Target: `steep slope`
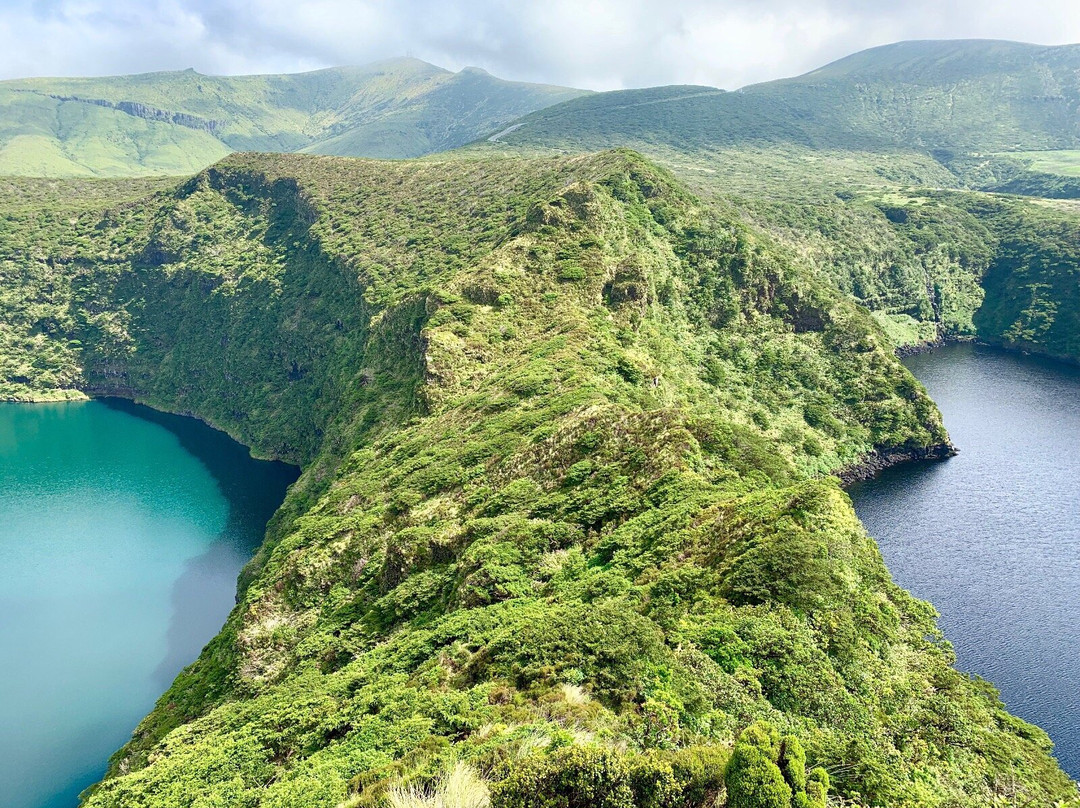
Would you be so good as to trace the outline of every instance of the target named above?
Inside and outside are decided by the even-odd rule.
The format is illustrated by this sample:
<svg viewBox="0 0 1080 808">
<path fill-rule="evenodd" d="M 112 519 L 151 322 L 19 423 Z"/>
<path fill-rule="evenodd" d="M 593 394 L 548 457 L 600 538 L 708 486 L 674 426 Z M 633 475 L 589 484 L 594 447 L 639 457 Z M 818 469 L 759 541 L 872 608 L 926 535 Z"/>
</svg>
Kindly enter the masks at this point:
<svg viewBox="0 0 1080 808">
<path fill-rule="evenodd" d="M 1042 806 L 1070 796 L 1074 787 L 1052 762 L 1046 735 L 1007 714 L 990 686 L 958 674 L 930 609 L 895 587 L 830 472 L 876 452 L 934 453 L 946 439 L 936 411 L 866 313 L 806 275 L 735 220 L 687 192 L 671 175 L 628 152 L 574 158 L 374 163 L 323 157 L 233 156 L 176 189 L 43 223 L 29 245 L 4 236 L 4 267 L 19 267 L 23 281 L 5 284 L 5 306 L 28 338 L 63 350 L 22 348 L 51 375 L 6 382 L 28 395 L 73 389 L 119 393 L 210 419 L 263 453 L 300 460 L 306 467 L 244 577 L 239 603 L 223 632 L 165 694 L 86 802 L 89 806 L 351 806 L 380 804 L 391 786 L 429 783 L 458 759 L 485 772 L 497 808 L 525 805 L 699 805 L 722 794 L 725 763 L 737 732 L 760 719 L 802 739 L 811 763 L 831 767 L 833 791 L 868 804 L 986 806 L 1008 787 Z M 23 187 L 19 211 L 32 207 L 33 187 Z"/>
<path fill-rule="evenodd" d="M 524 117 L 519 128 L 501 138 L 504 143 L 547 148 L 593 149 L 613 145 L 666 145 L 682 150 L 704 150 L 740 144 L 790 144 L 820 149 L 878 150 L 887 149 L 941 151 L 951 158 L 955 153 L 1074 148 L 1080 140 L 1080 46 L 1047 47 L 995 41 L 932 41 L 899 43 L 861 52 L 800 77 L 750 86 L 733 93 L 699 87 L 672 87 L 604 93 L 579 99 Z"/>
<path fill-rule="evenodd" d="M 353 97 L 339 112 L 340 120 L 303 151 L 324 154 L 386 158 L 411 157 L 453 149 L 534 110 L 583 95 L 582 91 L 559 87 L 503 81 L 478 68 L 466 68 L 458 73 L 437 76 L 411 97 L 395 96 L 390 102 Z"/>
<path fill-rule="evenodd" d="M 216 77 L 189 71 L 103 78 L 33 79 L 0 82 L 0 173 L 36 176 L 127 176 L 145 174 L 189 174 L 235 150 L 294 151 L 303 148 L 310 151 L 389 158 L 411 157 L 459 146 L 527 112 L 580 95 L 580 90 L 502 81 L 472 67 L 456 74 L 414 59 L 396 59 L 361 67 L 338 68 L 293 75 Z"/>
<path fill-rule="evenodd" d="M 1077 281 L 1080 269 L 1080 211 L 1073 205 L 1006 205 L 983 202 L 981 214 L 994 223 L 999 236 L 998 247 L 984 277 L 985 302 L 974 317 L 981 338 L 993 343 L 1053 356 L 1076 362 L 1080 361 L 1080 286 Z"/>
<path fill-rule="evenodd" d="M 892 186 L 853 188 L 840 195 L 806 192 L 807 182 L 784 198 L 742 198 L 737 203 L 746 219 L 767 230 L 802 264 L 870 308 L 898 345 L 904 346 L 952 338 L 974 339 L 1078 362 L 1080 358 L 1080 300 L 1076 292 L 1075 272 L 1080 263 L 1080 210 L 1074 202 L 1040 200 L 976 192 Z"/>
<path fill-rule="evenodd" d="M 1048 47 L 1001 41 L 962 40 L 902 42 L 861 52 L 794 79 L 749 87 L 744 92 L 785 101 L 795 116 L 817 113 L 847 127 L 851 137 L 876 139 L 912 147 L 961 151 L 998 151 L 1020 149 L 1068 148 L 1080 137 L 1080 45 Z"/>
<path fill-rule="evenodd" d="M 951 337 L 975 337 L 1080 361 L 1080 352 L 1067 335 L 1074 305 L 1065 270 L 1080 260 L 1080 244 L 1059 233 L 1072 232 L 1075 209 L 976 193 L 944 192 L 940 189 L 972 189 L 1061 198 L 1078 195 L 1069 167 L 1080 121 L 1080 46 L 1046 47 L 995 41 L 903 42 L 858 53 L 803 76 L 727 93 L 700 87 L 674 87 L 600 94 L 561 104 L 523 118 L 493 144 L 472 147 L 477 151 L 572 152 L 619 144 L 637 147 L 671 168 L 700 194 L 726 202 L 789 251 L 790 256 L 871 309 L 898 345 L 918 344 Z M 1043 325 L 1036 329 L 1024 318 L 1037 310 Z"/>
</svg>

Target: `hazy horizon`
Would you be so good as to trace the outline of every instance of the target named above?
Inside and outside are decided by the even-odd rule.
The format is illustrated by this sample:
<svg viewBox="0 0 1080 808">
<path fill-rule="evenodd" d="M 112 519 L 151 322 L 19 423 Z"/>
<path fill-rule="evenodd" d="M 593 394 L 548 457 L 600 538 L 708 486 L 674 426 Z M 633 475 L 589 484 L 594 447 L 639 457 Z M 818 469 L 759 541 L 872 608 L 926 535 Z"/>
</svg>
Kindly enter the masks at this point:
<svg viewBox="0 0 1080 808">
<path fill-rule="evenodd" d="M 193 67 L 156 69 L 126 73 L 28 75 L 0 78 L 0 81 L 13 81 L 37 79 L 96 78 L 107 78 L 131 75 L 148 75 L 156 73 L 174 73 L 192 70 L 198 74 L 214 77 L 236 77 L 266 75 L 282 75 L 308 73 L 339 69 L 363 68 L 384 62 L 404 61 L 410 59 L 415 59 L 437 68 L 456 73 L 468 69 L 487 69 L 477 65 L 468 64 L 456 69 L 447 67 L 411 54 L 386 55 L 363 63 L 344 63 L 287 71 L 265 71 L 246 73 L 206 72 Z M 927 41 L 952 42 L 998 42 L 1048 48 L 1066 46 L 1079 43 L 1066 43 L 1055 45 L 1017 40 L 977 38 L 956 38 L 932 40 L 898 40 L 848 52 L 837 57 L 794 73 L 766 78 L 758 82 L 723 89 L 736 90 L 759 83 L 794 77 L 825 67 L 834 62 L 863 51 L 905 42 Z M 501 75 L 496 75 L 501 79 L 517 81 L 530 81 L 526 79 L 514 79 Z M 673 85 L 689 84 L 693 82 L 668 82 Z M 640 87 L 635 86 L 611 89 L 635 89 Z M 555 82 L 541 80 L 537 83 L 555 84 Z M 662 85 L 639 85 L 642 88 Z M 577 87 L 581 89 L 591 90 L 597 88 Z"/>
<path fill-rule="evenodd" d="M 296 5 L 282 0 L 8 0 L 0 6 L 0 79 L 70 76 L 101 76 L 192 69 L 207 75 L 294 73 L 409 56 L 455 71 L 474 65 L 502 78 L 602 90 L 670 84 L 702 84 L 728 89 L 804 73 L 854 52 L 898 41 L 917 39 L 996 39 L 1052 46 L 1080 41 L 1080 6 L 1068 0 L 1034 0 L 1021 6 L 1004 0 L 960 0 L 945 7 L 931 0 L 898 0 L 887 7 L 867 7 L 856 0 L 725 0 L 711 3 L 704 0 L 604 0 L 507 3 L 474 1 L 450 5 L 418 0 L 399 2 L 319 0 Z"/>
</svg>

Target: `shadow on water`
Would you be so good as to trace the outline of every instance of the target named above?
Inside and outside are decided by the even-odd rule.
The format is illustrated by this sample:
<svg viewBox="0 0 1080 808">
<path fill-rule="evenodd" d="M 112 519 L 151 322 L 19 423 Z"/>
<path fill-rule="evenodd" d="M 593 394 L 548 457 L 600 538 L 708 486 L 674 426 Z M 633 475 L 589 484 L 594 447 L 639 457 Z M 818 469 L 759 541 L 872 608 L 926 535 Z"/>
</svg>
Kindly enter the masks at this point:
<svg viewBox="0 0 1080 808">
<path fill-rule="evenodd" d="M 79 792 L 102 778 L 107 760 L 181 669 L 195 660 L 205 643 L 217 634 L 235 602 L 237 576 L 262 541 L 267 524 L 300 472 L 287 464 L 254 460 L 244 446 L 195 419 L 165 414 L 119 399 L 100 399 L 92 404 L 54 404 L 23 408 L 11 405 L 0 425 L 0 490 L 14 510 L 1 510 L 0 546 L 16 577 L 3 579 L 2 639 L 22 654 L 0 665 L 0 752 L 0 806 L 16 808 L 76 808 Z M 162 440 L 163 435 L 124 421 L 128 415 L 161 427 L 174 439 Z M 138 542 L 129 559 L 125 542 L 133 537 Z M 103 418 L 99 406 L 115 411 Z"/>
<path fill-rule="evenodd" d="M 227 528 L 225 534 L 211 545 L 205 553 L 186 562 L 183 572 L 174 583 L 170 597 L 172 613 L 166 633 L 166 654 L 152 675 L 155 685 L 163 692 L 170 686 L 179 672 L 194 661 L 208 640 L 217 634 L 235 599 L 237 574 L 258 546 L 256 541 L 245 555 L 237 553 L 228 537 Z"/>
<path fill-rule="evenodd" d="M 283 501 L 287 489 L 299 476 L 299 468 L 285 463 L 253 459 L 246 448 L 225 434 L 193 418 L 163 413 L 125 399 L 103 398 L 101 402 L 111 408 L 163 426 L 176 436 L 183 448 L 200 461 L 210 473 L 227 502 L 228 516 L 221 534 L 202 554 L 189 560 L 173 586 L 171 596 L 172 614 L 167 631 L 167 651 L 154 674 L 154 682 L 164 691 L 183 668 L 193 662 L 207 641 L 219 631 L 235 600 L 237 576 L 262 541 L 268 521 Z"/>
</svg>

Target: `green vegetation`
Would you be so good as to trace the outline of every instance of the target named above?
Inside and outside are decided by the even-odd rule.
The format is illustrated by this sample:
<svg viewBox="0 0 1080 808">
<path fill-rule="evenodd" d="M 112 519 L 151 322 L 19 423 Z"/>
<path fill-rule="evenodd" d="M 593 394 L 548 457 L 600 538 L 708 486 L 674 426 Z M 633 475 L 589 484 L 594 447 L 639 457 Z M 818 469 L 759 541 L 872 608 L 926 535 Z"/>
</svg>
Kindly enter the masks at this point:
<svg viewBox="0 0 1080 808">
<path fill-rule="evenodd" d="M 1080 150 L 1050 150 L 1046 151 L 1011 152 L 997 156 L 1010 157 L 1025 163 L 1032 171 L 1071 177 L 1080 177 Z"/>
<path fill-rule="evenodd" d="M 189 175 L 235 150 L 295 151 L 390 158 L 413 157 L 462 145 L 536 109 L 581 95 L 581 90 L 503 81 L 472 67 L 455 74 L 414 59 L 397 59 L 360 67 L 339 68 L 292 75 L 215 77 L 188 71 L 102 78 L 28 79 L 0 82 L 0 175 L 47 176 L 90 176 Z"/>
<path fill-rule="evenodd" d="M 896 346 L 918 345 L 951 338 L 977 338 L 1080 361 L 1080 353 L 1068 338 L 1074 302 L 1064 269 L 1080 261 L 1080 242 L 1069 239 L 1067 221 L 1075 212 L 1003 195 L 1063 198 L 1080 197 L 1080 186 L 1068 170 L 1078 132 L 1069 109 L 1079 101 L 1071 76 L 1080 57 L 1080 47 L 1041 48 L 1012 42 L 904 42 L 859 53 L 806 75 L 726 93 L 699 87 L 669 87 L 590 95 L 530 114 L 496 143 L 473 147 L 473 151 L 511 154 L 585 151 L 615 144 L 637 148 L 668 167 L 700 195 L 726 207 L 768 235 L 790 258 L 868 307 Z M 1014 279 L 1010 270 L 1023 264 L 1026 270 Z"/>
<path fill-rule="evenodd" d="M 103 207 L 136 202 L 155 190 L 174 186 L 176 181 L 146 180 L 111 181 L 107 180 L 75 181 L 0 179 L 0 306 L 0 398 L 19 401 L 61 400 L 84 397 L 78 388 L 80 341 L 71 335 L 76 328 L 71 307 L 71 284 L 77 281 L 57 247 L 64 234 L 100 220 Z M 94 315 L 82 311 L 83 321 L 94 319 Z"/>
<path fill-rule="evenodd" d="M 1077 45 L 1049 48 L 1005 42 L 904 42 L 858 53 L 805 75 L 728 92 L 709 87 L 677 86 L 592 94 L 566 88 L 501 81 L 473 67 L 455 74 L 414 59 L 388 60 L 363 67 L 337 68 L 296 75 L 215 77 L 188 71 L 105 78 L 33 79 L 0 82 L 0 173 L 35 176 L 119 176 L 191 173 L 235 150 L 294 151 L 387 158 L 413 157 L 450 149 L 497 134 L 500 147 L 585 152 L 625 145 L 652 154 L 657 148 L 692 154 L 728 149 L 791 148 L 819 151 L 917 155 L 941 174 L 983 178 L 977 187 L 1040 195 L 1076 196 L 1075 182 L 1061 183 L 1072 175 L 1080 136 L 1072 112 L 1080 102 L 1074 76 L 1080 57 Z"/>
<path fill-rule="evenodd" d="M 815 769 L 808 778 L 806 770 L 806 755 L 797 737 L 788 735 L 781 739 L 775 729 L 767 723 L 757 723 L 744 730 L 737 740 L 726 774 L 727 804 L 730 808 L 825 808 L 830 779 L 827 772 L 821 768 Z"/>
<path fill-rule="evenodd" d="M 972 154 L 948 159 L 949 167 L 964 186 L 1002 193 L 1047 198 L 1067 199 L 1080 197 L 1080 178 L 1070 173 L 1070 166 L 1065 156 L 1079 153 L 1047 151 L 1004 153 L 993 155 Z M 1047 159 L 1041 161 L 1039 155 L 1047 155 Z"/>
<path fill-rule="evenodd" d="M 611 808 L 633 808 L 638 805 L 655 808 L 675 808 L 686 805 L 714 805 L 723 793 L 725 768 L 731 754 L 723 747 L 685 747 L 674 751 L 652 750 L 645 754 L 620 754 L 608 749 L 585 746 L 570 746 L 542 756 L 532 756 L 506 767 L 508 774 L 495 785 L 491 804 L 497 808 L 591 808 L 596 805 Z"/>
<path fill-rule="evenodd" d="M 622 145 L 644 149 L 660 143 L 684 152 L 740 146 L 785 145 L 813 148 L 879 152 L 919 150 L 945 162 L 972 152 L 1073 149 L 1080 145 L 1074 111 L 1080 98 L 1074 75 L 1080 60 L 1080 46 L 1045 47 L 997 41 L 924 41 L 904 42 L 863 51 L 799 77 L 755 85 L 731 93 L 705 87 L 662 87 L 590 95 L 528 115 L 499 142 L 511 145 L 579 151 Z"/>
<path fill-rule="evenodd" d="M 731 203 L 697 197 L 670 173 L 629 152 L 599 155 L 541 159 L 460 157 L 411 163 L 378 163 L 323 157 L 233 156 L 177 187 L 84 182 L 84 203 L 52 204 L 46 195 L 75 196 L 42 181 L 12 181 L 1 203 L 0 261 L 5 268 L 3 367 L 34 368 L 3 379 L 5 397 L 57 397 L 84 391 L 127 395 L 168 410 L 197 413 L 264 454 L 301 462 L 305 469 L 242 578 L 239 603 L 222 632 L 176 681 L 85 800 L 88 806 L 362 806 L 416 802 L 445 805 L 451 790 L 495 806 L 697 806 L 756 792 L 761 777 L 798 805 L 820 805 L 825 791 L 868 806 L 991 805 L 1005 779 L 1038 806 L 1074 795 L 1043 732 L 1007 714 L 991 686 L 961 675 L 928 607 L 895 586 L 831 473 L 876 452 L 928 450 L 948 440 L 934 406 L 896 358 L 877 321 L 784 246 L 746 226 Z M 775 751 L 750 753 L 744 729 L 766 721 L 783 740 Z"/>
<path fill-rule="evenodd" d="M 1075 361 L 1080 359 L 1080 287 L 1078 283 L 1080 240 L 1080 221 L 1073 210 L 1045 205 L 1003 205 L 990 207 L 986 214 L 996 223 L 1001 234 L 998 249 L 985 277 L 986 302 L 976 315 L 979 334 L 988 341 Z"/>
<path fill-rule="evenodd" d="M 582 808 L 859 805 L 913 806 L 1055 805 L 1076 797 L 1043 732 L 1007 714 L 991 686 L 959 674 L 931 609 L 894 585 L 833 475 L 873 457 L 917 456 L 949 447 L 937 410 L 892 353 L 896 346 L 970 337 L 1080 360 L 1080 240 L 1075 205 L 986 192 L 1005 188 L 1066 197 L 1072 180 L 1010 149 L 1071 148 L 1076 135 L 1063 118 L 1078 50 L 997 43 L 908 43 L 858 54 L 803 77 L 730 93 L 692 86 L 588 95 L 525 117 L 519 127 L 452 155 L 396 164 L 298 155 L 231 155 L 188 180 L 5 179 L 0 197 L 0 398 L 25 401 L 116 394 L 207 419 L 261 453 L 305 468 L 241 579 L 240 600 L 223 631 L 171 687 L 84 801 L 92 808 L 151 806 Z M 57 144 L 36 130 L 1 137 L 0 164 L 56 173 L 191 170 L 235 147 L 409 156 L 467 142 L 574 91 L 505 85 L 475 70 L 455 75 L 412 61 L 301 76 L 218 79 L 186 74 L 0 85 L 0 102 L 28 111 L 2 120 L 68 120 L 79 137 Z M 615 143 L 637 146 L 657 163 L 625 150 L 578 154 Z"/>
<path fill-rule="evenodd" d="M 1080 222 L 1072 205 L 976 192 L 864 187 L 837 197 L 809 202 L 741 199 L 737 203 L 746 217 L 768 232 L 800 260 L 873 311 L 874 316 L 894 344 L 904 346 L 951 338 L 982 340 L 1080 362 L 1080 344 L 1073 339 L 1080 322 L 1080 306 L 1073 273 L 1080 260 Z"/>
</svg>

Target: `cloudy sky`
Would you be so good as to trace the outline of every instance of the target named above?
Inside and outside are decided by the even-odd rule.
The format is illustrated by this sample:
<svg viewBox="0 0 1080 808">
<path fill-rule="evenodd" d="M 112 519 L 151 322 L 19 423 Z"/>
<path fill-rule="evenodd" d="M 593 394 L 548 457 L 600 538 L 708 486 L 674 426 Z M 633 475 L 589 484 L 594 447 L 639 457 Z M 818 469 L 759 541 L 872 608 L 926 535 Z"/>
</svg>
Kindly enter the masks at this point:
<svg viewBox="0 0 1080 808">
<path fill-rule="evenodd" d="M 49 75 L 100 75 L 193 67 L 202 73 L 290 72 L 409 54 L 453 69 L 475 64 L 501 77 L 604 89 L 676 83 L 708 84 L 732 89 L 749 83 L 803 72 L 856 50 L 906 38 L 1003 38 L 1050 44 L 1080 42 L 1080 0 L 695 0 L 279 0 L 0 0 L 0 78 Z"/>
</svg>

